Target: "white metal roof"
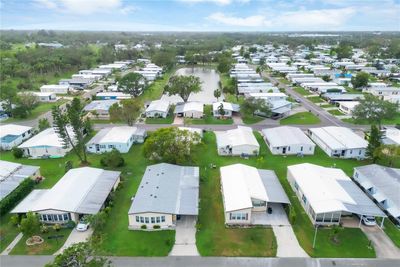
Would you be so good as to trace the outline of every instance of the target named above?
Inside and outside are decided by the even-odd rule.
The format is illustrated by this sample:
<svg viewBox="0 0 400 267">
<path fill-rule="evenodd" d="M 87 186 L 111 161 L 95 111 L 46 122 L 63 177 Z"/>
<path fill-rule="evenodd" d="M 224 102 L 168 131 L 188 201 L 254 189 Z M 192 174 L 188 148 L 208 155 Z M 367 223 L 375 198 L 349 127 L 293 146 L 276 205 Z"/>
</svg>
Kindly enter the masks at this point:
<svg viewBox="0 0 400 267">
<path fill-rule="evenodd" d="M 262 132 L 264 136 L 268 141 L 272 147 L 277 147 L 294 145 L 298 144 L 311 145 L 315 146 L 313 142 L 306 136 L 304 132 L 297 127 L 285 126 L 263 129 Z"/>
<path fill-rule="evenodd" d="M 225 147 L 228 145 L 232 147 L 244 145 L 250 145 L 254 146 L 259 147 L 259 145 L 253 133 L 252 128 L 244 126 L 239 126 L 237 127 L 239 128 L 225 131 L 216 131 L 217 143 L 218 147 Z"/>
<path fill-rule="evenodd" d="M 389 128 L 385 130 L 384 138 L 383 142 L 389 144 L 395 144 L 400 145 L 400 130 L 395 128 Z"/>
<path fill-rule="evenodd" d="M 22 201 L 13 209 L 12 213 L 25 213 L 31 211 L 36 212 L 46 210 L 55 210 L 80 213 L 85 214 L 94 214 L 98 212 L 120 176 L 120 172 L 113 171 L 109 171 L 101 169 L 88 167 L 84 167 L 69 170 L 51 189 L 45 190 L 35 190 Z"/>
<path fill-rule="evenodd" d="M 124 126 L 114 126 L 116 127 L 105 128 L 101 129 L 88 143 L 89 144 L 121 143 L 127 144 L 128 143 L 130 138 L 135 135 L 138 131 L 138 127 Z"/>
<path fill-rule="evenodd" d="M 253 208 L 252 199 L 269 202 L 277 202 L 284 201 L 281 203 L 289 203 L 289 202 L 276 176 L 273 171 L 263 170 L 258 170 L 254 167 L 249 166 L 242 164 L 232 164 L 234 165 L 225 166 L 220 168 L 221 176 L 222 191 L 224 202 L 225 211 L 227 212 L 249 208 Z M 274 194 L 273 191 L 278 192 L 278 194 Z M 269 186 L 271 190 L 266 190 Z"/>
<path fill-rule="evenodd" d="M 148 107 L 146 108 L 146 112 L 158 111 L 161 112 L 168 112 L 170 105 L 169 101 L 163 100 L 154 100 L 156 101 L 152 101 Z"/>
<path fill-rule="evenodd" d="M 49 147 L 57 147 L 61 148 L 63 147 L 63 143 L 61 139 L 59 137 L 54 128 L 48 128 L 30 138 L 30 139 L 21 144 L 18 148 L 40 147 L 38 146 Z M 67 130 L 72 139 L 76 136 L 75 135 L 71 127 L 68 127 Z"/>
<path fill-rule="evenodd" d="M 320 140 L 323 140 L 324 143 L 334 150 L 347 149 L 366 148 L 368 144 L 367 141 L 362 138 L 353 132 L 351 129 L 345 127 L 327 126 L 329 127 L 313 128 L 309 129 L 312 133 L 319 137 Z"/>
<path fill-rule="evenodd" d="M 118 103 L 119 103 L 119 100 L 114 99 L 110 99 L 108 100 L 95 100 L 91 102 L 84 107 L 84 110 L 87 111 L 103 110 L 108 111 L 113 104 Z"/>
<path fill-rule="evenodd" d="M 288 170 L 291 174 L 313 209 L 317 214 L 319 213 L 345 211 L 362 215 L 381 216 L 385 216 L 384 214 L 362 190 L 340 169 L 324 167 L 308 163 L 299 164 L 288 166 Z"/>
<path fill-rule="evenodd" d="M 240 106 L 237 104 L 232 104 L 234 103 L 219 101 L 221 102 L 214 102 L 213 105 L 213 109 L 214 111 L 219 109 L 219 108 L 222 103 L 224 111 L 225 110 L 228 110 L 234 112 L 238 112 L 240 110 Z"/>
<path fill-rule="evenodd" d="M 7 124 L 3 125 L 0 125 L 0 138 L 9 135 L 14 135 L 18 136 L 32 129 L 32 127 L 25 126 L 13 124 Z"/>
</svg>

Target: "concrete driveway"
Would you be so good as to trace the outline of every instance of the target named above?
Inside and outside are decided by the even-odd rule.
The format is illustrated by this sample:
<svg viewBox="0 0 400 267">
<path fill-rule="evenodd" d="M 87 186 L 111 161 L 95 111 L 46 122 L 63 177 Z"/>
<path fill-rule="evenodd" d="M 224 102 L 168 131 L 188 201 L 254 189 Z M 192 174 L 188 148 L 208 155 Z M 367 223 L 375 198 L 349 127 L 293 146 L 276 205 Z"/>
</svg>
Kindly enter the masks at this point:
<svg viewBox="0 0 400 267">
<path fill-rule="evenodd" d="M 253 212 L 252 214 L 251 223 L 255 225 L 260 225 L 281 226 L 290 226 L 287 216 L 282 204 L 280 203 L 268 203 L 268 207 L 272 209 L 272 213 L 270 215 L 266 212 Z"/>
<path fill-rule="evenodd" d="M 196 216 L 182 216 L 180 220 L 177 221 L 176 228 L 175 244 L 171 252 L 170 251 L 170 256 L 199 256 L 199 254 L 196 245 L 196 226 L 195 228 L 196 222 Z"/>
<path fill-rule="evenodd" d="M 363 231 L 367 236 L 369 240 L 371 240 L 374 246 L 377 258 L 385 258 L 400 259 L 400 249 L 396 247 L 390 239 L 384 232 L 382 229 L 377 226 L 371 227 L 366 226 L 361 224 L 361 228 Z"/>
<path fill-rule="evenodd" d="M 272 226 L 277 242 L 277 257 L 309 257 L 308 255 L 302 248 L 299 244 L 291 225 L 286 225 L 284 226 Z"/>
<path fill-rule="evenodd" d="M 87 231 L 83 232 L 80 232 L 75 229 L 77 228 L 74 228 L 64 244 L 54 255 L 56 255 L 61 254 L 64 250 L 65 249 L 74 244 L 82 242 L 86 242 L 91 236 L 93 232 L 93 231 L 90 227 Z"/>
</svg>

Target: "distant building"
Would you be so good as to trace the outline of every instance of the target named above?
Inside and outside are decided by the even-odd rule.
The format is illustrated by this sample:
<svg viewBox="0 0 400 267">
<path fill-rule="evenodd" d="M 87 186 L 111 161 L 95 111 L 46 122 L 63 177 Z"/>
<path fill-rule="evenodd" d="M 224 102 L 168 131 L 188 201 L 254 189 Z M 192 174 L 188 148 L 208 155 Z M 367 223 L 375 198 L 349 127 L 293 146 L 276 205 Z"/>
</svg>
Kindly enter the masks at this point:
<svg viewBox="0 0 400 267">
<path fill-rule="evenodd" d="M 154 101 L 153 101 L 146 107 L 145 114 L 147 118 L 158 118 L 156 117 L 166 118 L 168 115 L 170 107 L 170 105 L 169 101 L 161 100 L 156 100 Z"/>
<path fill-rule="evenodd" d="M 174 114 L 175 114 L 180 117 L 191 118 L 196 118 L 198 119 L 203 117 L 204 113 L 204 107 L 202 103 L 200 102 L 186 102 L 182 103 L 178 103 L 175 107 Z"/>
<path fill-rule="evenodd" d="M 95 100 L 91 102 L 84 107 L 84 111 L 91 112 L 93 117 L 98 118 L 105 119 L 109 118 L 109 110 L 112 105 L 120 103 L 119 102 L 119 100 L 111 99 L 109 100 Z M 94 116 L 93 114 L 94 112 L 95 114 Z"/>
<path fill-rule="evenodd" d="M 12 124 L 6 124 L 4 125 L 0 125 L 0 146 L 2 150 L 10 150 L 14 147 L 19 145 L 24 141 L 28 139 L 32 136 L 33 132 L 33 131 L 32 127 L 25 126 Z"/>
<path fill-rule="evenodd" d="M 53 84 L 49 85 L 44 85 L 40 87 L 40 91 L 43 92 L 49 92 L 59 94 L 68 94 L 69 90 L 70 90 L 70 86 L 68 84 L 60 85 L 56 85 Z"/>
</svg>

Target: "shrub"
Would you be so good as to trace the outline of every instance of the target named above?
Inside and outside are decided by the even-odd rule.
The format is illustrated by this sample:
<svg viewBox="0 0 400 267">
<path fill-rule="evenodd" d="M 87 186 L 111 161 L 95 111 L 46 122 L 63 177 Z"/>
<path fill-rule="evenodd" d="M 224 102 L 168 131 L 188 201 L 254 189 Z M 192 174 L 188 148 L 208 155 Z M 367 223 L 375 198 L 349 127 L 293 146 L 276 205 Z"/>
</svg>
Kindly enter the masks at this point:
<svg viewBox="0 0 400 267">
<path fill-rule="evenodd" d="M 12 152 L 13 156 L 17 159 L 19 159 L 23 157 L 23 150 L 21 148 L 15 147 L 13 149 L 12 147 Z"/>
<path fill-rule="evenodd" d="M 100 162 L 102 166 L 107 167 L 114 168 L 118 167 L 122 167 L 125 163 L 123 158 L 121 154 L 118 150 L 114 149 L 110 152 L 107 152 L 103 154 L 103 157 L 102 157 Z"/>
<path fill-rule="evenodd" d="M 32 179 L 27 178 L 23 181 L 20 184 L 17 188 L 4 198 L 0 201 L 0 216 L 4 215 L 5 214 L 17 204 L 20 200 L 24 198 L 33 190 L 35 183 Z"/>
<path fill-rule="evenodd" d="M 48 226 L 44 225 L 42 225 L 40 229 L 40 232 L 44 234 L 44 233 L 48 233 L 49 231 Z"/>
<path fill-rule="evenodd" d="M 143 229 L 147 229 L 147 226 L 145 225 L 141 225 L 141 227 L 139 228 Z"/>
<path fill-rule="evenodd" d="M 40 224 L 39 217 L 35 214 L 31 212 L 29 212 L 25 215 L 27 216 L 21 220 L 20 229 L 23 234 L 30 237 L 40 231 Z"/>
<path fill-rule="evenodd" d="M 291 206 L 290 205 L 289 212 L 289 220 L 292 225 L 295 223 L 296 219 L 296 213 L 293 207 Z"/>
<path fill-rule="evenodd" d="M 14 226 L 18 226 L 20 223 L 21 218 L 20 217 L 18 214 L 14 214 L 16 215 L 11 216 L 10 220 L 10 224 Z"/>
<path fill-rule="evenodd" d="M 57 231 L 57 232 L 61 229 L 61 225 L 57 223 L 58 224 L 54 224 L 53 226 L 53 230 Z"/>
<path fill-rule="evenodd" d="M 154 224 L 153 229 L 160 229 L 161 228 L 160 225 L 155 225 Z"/>
<path fill-rule="evenodd" d="M 73 220 L 69 220 L 66 225 L 67 228 L 73 229 L 76 225 L 76 224 Z"/>
</svg>

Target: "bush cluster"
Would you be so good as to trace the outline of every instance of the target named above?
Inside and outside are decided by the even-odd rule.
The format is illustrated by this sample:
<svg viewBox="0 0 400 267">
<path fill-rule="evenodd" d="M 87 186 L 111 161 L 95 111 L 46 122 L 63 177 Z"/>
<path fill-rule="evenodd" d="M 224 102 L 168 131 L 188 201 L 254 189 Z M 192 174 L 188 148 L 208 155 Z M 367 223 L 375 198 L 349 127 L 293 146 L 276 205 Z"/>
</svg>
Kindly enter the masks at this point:
<svg viewBox="0 0 400 267">
<path fill-rule="evenodd" d="M 33 190 L 35 183 L 32 179 L 26 178 L 28 179 L 23 180 L 17 188 L 4 198 L 0 201 L 0 216 L 4 215 L 15 206 L 18 202 L 24 198 Z"/>
</svg>

